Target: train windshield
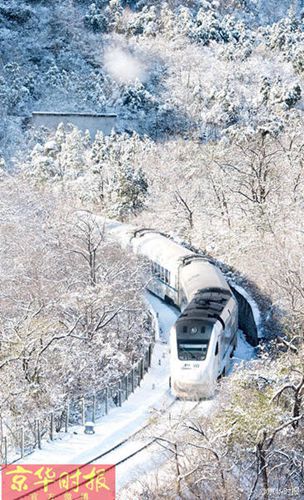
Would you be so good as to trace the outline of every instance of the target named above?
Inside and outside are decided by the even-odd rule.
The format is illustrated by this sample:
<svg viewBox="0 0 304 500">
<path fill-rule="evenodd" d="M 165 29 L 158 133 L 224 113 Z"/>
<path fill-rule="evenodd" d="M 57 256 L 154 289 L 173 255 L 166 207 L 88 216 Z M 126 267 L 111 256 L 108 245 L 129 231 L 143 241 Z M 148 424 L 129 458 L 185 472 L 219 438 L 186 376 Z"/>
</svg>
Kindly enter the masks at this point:
<svg viewBox="0 0 304 500">
<path fill-rule="evenodd" d="M 184 341 L 182 340 L 178 342 L 178 356 L 179 360 L 188 361 L 193 360 L 200 361 L 205 360 L 207 353 L 209 341 L 201 339 L 199 342 Z"/>
</svg>

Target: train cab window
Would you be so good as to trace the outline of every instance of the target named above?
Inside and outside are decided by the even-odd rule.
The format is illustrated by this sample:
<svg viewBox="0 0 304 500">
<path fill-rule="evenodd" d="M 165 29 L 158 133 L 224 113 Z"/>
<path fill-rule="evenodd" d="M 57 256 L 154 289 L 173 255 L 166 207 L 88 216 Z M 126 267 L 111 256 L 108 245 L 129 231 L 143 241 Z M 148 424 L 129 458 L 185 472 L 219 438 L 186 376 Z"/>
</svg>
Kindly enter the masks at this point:
<svg viewBox="0 0 304 500">
<path fill-rule="evenodd" d="M 197 342 L 192 342 L 188 340 L 182 340 L 178 342 L 178 359 L 184 361 L 202 361 L 206 359 L 208 349 L 209 341 L 201 339 Z"/>
</svg>

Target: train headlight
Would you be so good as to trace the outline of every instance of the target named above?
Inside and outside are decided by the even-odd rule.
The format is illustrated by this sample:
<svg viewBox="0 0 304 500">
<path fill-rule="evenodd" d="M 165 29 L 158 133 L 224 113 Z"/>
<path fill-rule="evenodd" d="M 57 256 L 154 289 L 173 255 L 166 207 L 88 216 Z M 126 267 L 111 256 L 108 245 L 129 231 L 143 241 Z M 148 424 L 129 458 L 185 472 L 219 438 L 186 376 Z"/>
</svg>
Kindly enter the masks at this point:
<svg viewBox="0 0 304 500">
<path fill-rule="evenodd" d="M 198 332 L 198 328 L 196 327 L 192 327 L 191 330 L 191 334 L 197 334 Z"/>
</svg>

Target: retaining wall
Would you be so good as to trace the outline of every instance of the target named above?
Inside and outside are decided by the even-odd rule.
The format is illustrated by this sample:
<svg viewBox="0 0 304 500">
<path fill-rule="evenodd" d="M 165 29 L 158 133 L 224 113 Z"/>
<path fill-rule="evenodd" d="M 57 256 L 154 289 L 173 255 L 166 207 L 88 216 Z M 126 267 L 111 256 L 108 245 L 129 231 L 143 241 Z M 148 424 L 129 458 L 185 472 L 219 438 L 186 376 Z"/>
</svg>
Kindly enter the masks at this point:
<svg viewBox="0 0 304 500">
<path fill-rule="evenodd" d="M 253 309 L 249 302 L 247 297 L 242 294 L 240 288 L 235 286 L 230 283 L 230 286 L 238 302 L 239 313 L 238 316 L 239 325 L 240 329 L 244 332 L 247 341 L 254 347 L 258 345 L 260 336 L 259 327 L 260 319 L 255 317 Z"/>
<path fill-rule="evenodd" d="M 116 114 L 101 114 L 79 113 L 67 113 L 33 112 L 31 121 L 32 125 L 38 127 L 42 126 L 51 129 L 56 129 L 60 123 L 66 124 L 73 124 L 82 131 L 89 130 L 92 139 L 95 138 L 97 131 L 101 131 L 106 135 L 110 134 L 116 123 Z"/>
</svg>

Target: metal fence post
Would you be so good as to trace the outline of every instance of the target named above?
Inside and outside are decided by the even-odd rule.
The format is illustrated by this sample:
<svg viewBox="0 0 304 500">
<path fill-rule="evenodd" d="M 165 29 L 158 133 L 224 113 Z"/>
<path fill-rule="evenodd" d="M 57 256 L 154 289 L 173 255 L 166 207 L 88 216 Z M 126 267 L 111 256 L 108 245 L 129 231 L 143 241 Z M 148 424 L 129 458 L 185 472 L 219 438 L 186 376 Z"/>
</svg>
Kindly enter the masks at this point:
<svg viewBox="0 0 304 500">
<path fill-rule="evenodd" d="M 131 388 L 133 394 L 134 391 L 134 382 L 135 368 L 133 367 L 131 371 Z"/>
<path fill-rule="evenodd" d="M 55 413 L 51 412 L 50 417 L 50 440 L 53 441 L 54 439 L 54 414 Z"/>
<path fill-rule="evenodd" d="M 38 418 L 37 420 L 37 425 L 36 423 L 37 427 L 37 440 L 38 448 L 41 449 L 41 435 L 40 422 Z"/>
<path fill-rule="evenodd" d="M 141 363 L 142 362 L 138 361 L 137 366 L 137 386 L 140 386 L 141 376 Z"/>
<path fill-rule="evenodd" d="M 125 400 L 129 399 L 128 398 L 128 375 L 126 375 L 125 380 Z"/>
<path fill-rule="evenodd" d="M 108 413 L 108 387 L 106 387 L 105 392 L 105 415 L 109 414 Z"/>
<path fill-rule="evenodd" d="M 85 425 L 85 401 L 83 396 L 81 399 L 81 419 L 82 425 Z"/>
<path fill-rule="evenodd" d="M 8 448 L 7 437 L 5 436 L 4 435 L 3 440 L 4 447 L 3 460 L 4 464 L 7 465 L 8 461 Z"/>
<path fill-rule="evenodd" d="M 96 417 L 96 395 L 94 392 L 93 396 L 92 407 L 92 422 L 95 423 Z"/>
<path fill-rule="evenodd" d="M 65 414 L 65 433 L 69 432 L 68 431 L 69 421 L 69 402 L 67 402 Z"/>
<path fill-rule="evenodd" d="M 119 384 L 118 391 L 118 402 L 120 408 L 122 404 L 122 383 L 120 379 L 118 386 Z"/>
<path fill-rule="evenodd" d="M 145 353 L 144 359 L 145 365 L 145 371 L 148 371 L 149 365 L 149 347 Z"/>
<path fill-rule="evenodd" d="M 20 430 L 20 454 L 21 458 L 24 458 L 24 427 L 22 426 Z"/>
<path fill-rule="evenodd" d="M 148 358 L 148 365 L 149 369 L 151 367 L 152 353 L 152 344 L 149 345 Z"/>
</svg>

